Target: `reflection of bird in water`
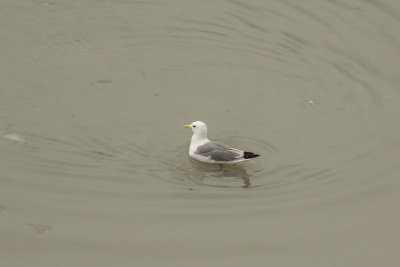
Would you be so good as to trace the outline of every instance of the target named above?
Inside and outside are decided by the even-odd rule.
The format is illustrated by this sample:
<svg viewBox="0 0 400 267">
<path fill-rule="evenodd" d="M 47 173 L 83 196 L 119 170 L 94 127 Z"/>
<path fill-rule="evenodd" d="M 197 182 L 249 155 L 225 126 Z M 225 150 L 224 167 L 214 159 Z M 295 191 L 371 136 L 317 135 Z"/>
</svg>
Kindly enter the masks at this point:
<svg viewBox="0 0 400 267">
<path fill-rule="evenodd" d="M 252 187 L 250 179 L 251 175 L 246 171 L 246 169 L 239 165 L 231 165 L 227 166 L 222 169 L 217 165 L 206 164 L 196 161 L 192 160 L 192 167 L 191 171 L 187 173 L 187 178 L 193 182 L 198 184 L 210 186 L 215 187 L 237 187 L 248 188 Z"/>
</svg>

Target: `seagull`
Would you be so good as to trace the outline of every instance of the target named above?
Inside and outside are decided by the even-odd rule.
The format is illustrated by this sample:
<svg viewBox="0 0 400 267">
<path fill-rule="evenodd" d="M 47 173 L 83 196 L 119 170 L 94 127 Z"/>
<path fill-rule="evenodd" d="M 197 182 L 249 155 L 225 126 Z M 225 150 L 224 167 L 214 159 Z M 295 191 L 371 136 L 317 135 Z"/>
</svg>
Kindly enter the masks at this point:
<svg viewBox="0 0 400 267">
<path fill-rule="evenodd" d="M 233 164 L 251 159 L 253 158 L 261 156 L 252 152 L 247 152 L 234 148 L 232 148 L 224 144 L 218 142 L 212 141 L 207 138 L 207 127 L 205 123 L 200 121 L 196 121 L 190 124 L 184 125 L 184 128 L 192 129 L 193 133 L 189 150 L 189 155 L 190 157 L 199 161 L 207 163 L 221 164 Z"/>
</svg>

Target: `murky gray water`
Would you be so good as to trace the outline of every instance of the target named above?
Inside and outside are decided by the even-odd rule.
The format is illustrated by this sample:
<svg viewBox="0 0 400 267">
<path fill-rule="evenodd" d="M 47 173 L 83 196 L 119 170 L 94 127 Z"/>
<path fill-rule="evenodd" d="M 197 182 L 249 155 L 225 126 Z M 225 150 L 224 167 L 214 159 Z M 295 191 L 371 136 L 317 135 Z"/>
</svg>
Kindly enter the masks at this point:
<svg viewBox="0 0 400 267">
<path fill-rule="evenodd" d="M 399 162 L 400 140 L 400 5 L 398 1 L 281 1 L 241 0 L 219 1 L 123 1 L 91 0 L 79 1 L 3 0 L 0 4 L 0 81 L 0 254 L 2 266 L 245 266 L 399 266 L 400 220 L 400 166 Z M 241 165 L 223 168 L 192 162 L 187 155 L 191 132 L 183 129 L 181 125 L 200 119 L 208 124 L 210 137 L 236 147 L 260 153 L 261 157 Z"/>
</svg>

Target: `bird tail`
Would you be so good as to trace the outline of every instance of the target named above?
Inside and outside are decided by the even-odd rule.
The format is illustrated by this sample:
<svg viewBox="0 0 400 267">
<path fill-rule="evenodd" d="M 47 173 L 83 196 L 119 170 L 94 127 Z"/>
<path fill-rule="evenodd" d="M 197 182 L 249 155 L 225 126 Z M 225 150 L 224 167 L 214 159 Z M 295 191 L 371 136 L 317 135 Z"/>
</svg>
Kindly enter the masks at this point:
<svg viewBox="0 0 400 267">
<path fill-rule="evenodd" d="M 248 159 L 258 157 L 261 155 L 257 154 L 256 154 L 252 152 L 244 152 L 243 158 L 246 159 Z"/>
</svg>

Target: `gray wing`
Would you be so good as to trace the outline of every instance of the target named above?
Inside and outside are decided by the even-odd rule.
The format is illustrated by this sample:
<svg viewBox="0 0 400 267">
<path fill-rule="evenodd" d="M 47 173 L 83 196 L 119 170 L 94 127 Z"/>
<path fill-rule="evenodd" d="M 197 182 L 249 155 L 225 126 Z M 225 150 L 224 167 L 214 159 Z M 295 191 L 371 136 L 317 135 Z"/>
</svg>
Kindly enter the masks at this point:
<svg viewBox="0 0 400 267">
<path fill-rule="evenodd" d="M 219 161 L 231 161 L 239 159 L 243 157 L 243 151 L 234 148 L 230 148 L 229 146 L 216 142 L 211 141 L 201 146 L 198 147 L 195 153 L 206 157 L 210 157 L 212 160 Z"/>
</svg>

